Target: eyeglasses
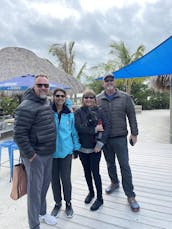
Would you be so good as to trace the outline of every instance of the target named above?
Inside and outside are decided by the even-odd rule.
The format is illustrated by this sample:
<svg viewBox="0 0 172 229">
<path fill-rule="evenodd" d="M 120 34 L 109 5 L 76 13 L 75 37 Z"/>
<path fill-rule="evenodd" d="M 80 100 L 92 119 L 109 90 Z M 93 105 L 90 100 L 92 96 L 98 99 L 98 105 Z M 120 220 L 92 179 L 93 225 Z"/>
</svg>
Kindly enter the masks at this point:
<svg viewBox="0 0 172 229">
<path fill-rule="evenodd" d="M 84 99 L 95 99 L 95 97 L 93 96 L 85 96 Z"/>
<path fill-rule="evenodd" d="M 36 84 L 38 88 L 42 88 L 44 85 L 45 88 L 49 88 L 49 84 L 43 84 L 39 83 L 41 84 Z"/>
<path fill-rule="evenodd" d="M 58 97 L 65 98 L 65 95 L 62 95 L 56 94 L 55 97 L 60 98 Z"/>
<path fill-rule="evenodd" d="M 103 81 L 107 82 L 113 82 L 115 80 L 113 79 L 107 79 Z"/>
</svg>

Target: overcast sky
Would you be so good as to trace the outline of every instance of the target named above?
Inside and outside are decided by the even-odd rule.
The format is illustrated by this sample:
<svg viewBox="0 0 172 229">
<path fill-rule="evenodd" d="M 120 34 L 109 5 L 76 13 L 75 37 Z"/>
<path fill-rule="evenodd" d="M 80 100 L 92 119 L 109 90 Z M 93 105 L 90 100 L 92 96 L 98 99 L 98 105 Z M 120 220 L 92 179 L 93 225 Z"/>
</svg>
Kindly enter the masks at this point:
<svg viewBox="0 0 172 229">
<path fill-rule="evenodd" d="M 1 0 L 0 5 L 0 48 L 12 46 L 23 47 L 35 52 L 40 57 L 49 59 L 55 64 L 54 58 L 48 52 L 50 45 L 54 43 L 59 43 L 72 40 L 76 42 L 75 50 L 78 63 L 80 65 L 87 61 L 87 66 L 92 66 L 97 65 L 108 59 L 109 45 L 112 40 L 117 41 L 123 41 L 132 53 L 139 45 L 143 44 L 146 48 L 146 53 L 152 49 L 170 36 L 172 32 L 172 0 Z"/>
</svg>

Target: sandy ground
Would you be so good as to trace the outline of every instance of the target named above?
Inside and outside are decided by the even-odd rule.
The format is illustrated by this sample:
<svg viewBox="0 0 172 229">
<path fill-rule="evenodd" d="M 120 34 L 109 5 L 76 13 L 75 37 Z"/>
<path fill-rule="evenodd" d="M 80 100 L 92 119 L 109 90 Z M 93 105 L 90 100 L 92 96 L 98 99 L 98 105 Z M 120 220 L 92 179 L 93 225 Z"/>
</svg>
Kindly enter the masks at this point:
<svg viewBox="0 0 172 229">
<path fill-rule="evenodd" d="M 150 111 L 143 111 L 139 114 L 137 114 L 137 118 L 139 130 L 139 134 L 138 139 L 139 142 L 148 143 L 163 143 L 167 144 L 169 143 L 170 129 L 170 111 L 168 110 L 154 110 Z"/>
<path fill-rule="evenodd" d="M 11 183 L 9 183 L 9 169 L 8 154 L 6 149 L 2 149 L 2 154 L 0 172 L 0 229 L 11 229 L 15 228 L 20 229 L 24 229 L 28 228 L 27 219 L 26 200 L 26 196 L 17 201 L 14 201 L 9 198 L 11 187 Z M 139 128 L 139 134 L 138 141 L 145 143 L 160 143 L 169 144 L 169 132 L 170 110 L 154 110 L 152 111 L 143 111 L 137 115 L 138 124 Z M 72 182 L 74 182 L 82 171 L 82 168 L 79 160 L 73 160 L 72 171 Z M 52 207 L 53 207 L 54 203 L 52 196 L 51 187 L 48 192 L 48 196 L 47 207 L 48 211 L 51 211 Z M 15 151 L 15 158 L 16 164 L 18 159 L 18 151 Z M 0 139 L 0 142 L 6 140 L 4 139 Z"/>
</svg>

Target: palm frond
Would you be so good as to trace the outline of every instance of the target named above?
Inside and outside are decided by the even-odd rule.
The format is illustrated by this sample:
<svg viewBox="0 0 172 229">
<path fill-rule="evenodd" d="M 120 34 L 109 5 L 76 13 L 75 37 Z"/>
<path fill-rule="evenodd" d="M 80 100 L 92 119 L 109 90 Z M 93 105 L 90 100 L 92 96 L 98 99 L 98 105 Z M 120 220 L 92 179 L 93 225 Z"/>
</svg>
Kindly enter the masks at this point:
<svg viewBox="0 0 172 229">
<path fill-rule="evenodd" d="M 154 90 L 157 91 L 165 91 L 169 90 L 170 84 L 170 77 L 172 77 L 172 75 L 168 74 L 169 75 L 161 75 L 156 77 L 152 77 L 151 81 L 151 85 Z"/>
<path fill-rule="evenodd" d="M 86 63 L 84 63 L 80 69 L 76 77 L 76 78 L 80 80 L 82 74 L 84 69 L 86 68 Z"/>
</svg>

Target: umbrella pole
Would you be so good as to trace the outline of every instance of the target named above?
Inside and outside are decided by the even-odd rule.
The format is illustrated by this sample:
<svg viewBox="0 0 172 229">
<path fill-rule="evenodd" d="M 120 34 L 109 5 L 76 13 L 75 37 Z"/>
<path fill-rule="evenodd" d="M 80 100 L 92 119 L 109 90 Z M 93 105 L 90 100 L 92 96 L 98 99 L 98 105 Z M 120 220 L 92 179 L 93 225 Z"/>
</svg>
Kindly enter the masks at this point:
<svg viewBox="0 0 172 229">
<path fill-rule="evenodd" d="M 170 74 L 170 144 L 172 144 L 172 74 Z"/>
</svg>

